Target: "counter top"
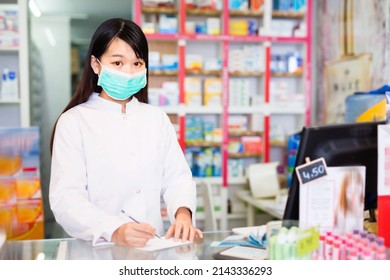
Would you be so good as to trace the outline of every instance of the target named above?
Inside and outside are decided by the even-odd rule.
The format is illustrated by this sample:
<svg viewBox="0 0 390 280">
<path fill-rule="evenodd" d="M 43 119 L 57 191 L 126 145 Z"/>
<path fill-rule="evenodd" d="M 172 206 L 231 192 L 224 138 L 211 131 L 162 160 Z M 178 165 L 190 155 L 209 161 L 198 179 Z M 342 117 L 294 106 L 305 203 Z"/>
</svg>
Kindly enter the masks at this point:
<svg viewBox="0 0 390 280">
<path fill-rule="evenodd" d="M 225 238 L 233 233 L 230 231 L 219 231 L 217 232 L 208 232 L 204 233 L 204 238 L 195 240 L 193 244 L 190 244 L 158 251 L 149 252 L 123 246 L 115 245 L 110 245 L 98 247 L 93 247 L 90 241 L 85 241 L 78 239 L 71 238 L 55 239 L 33 240 L 11 241 L 6 242 L 0 252 L 0 259 L 9 260 L 33 260 L 37 259 L 54 260 L 131 260 L 198 260 L 212 260 L 214 254 L 226 249 L 222 247 L 211 247 L 211 243 L 215 241 L 221 241 Z"/>
</svg>

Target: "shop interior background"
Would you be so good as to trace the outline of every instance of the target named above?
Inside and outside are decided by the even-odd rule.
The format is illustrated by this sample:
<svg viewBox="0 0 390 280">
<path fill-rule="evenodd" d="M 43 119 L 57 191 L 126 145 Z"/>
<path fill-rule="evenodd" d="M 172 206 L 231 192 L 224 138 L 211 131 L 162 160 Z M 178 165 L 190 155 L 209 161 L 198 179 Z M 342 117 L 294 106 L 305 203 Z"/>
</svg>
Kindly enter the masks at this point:
<svg viewBox="0 0 390 280">
<path fill-rule="evenodd" d="M 31 111 L 31 125 L 40 127 L 41 139 L 41 179 L 44 202 L 46 238 L 61 237 L 64 233 L 56 225 L 47 201 L 50 172 L 50 159 L 49 146 L 51 131 L 57 118 L 70 99 L 80 72 L 72 71 L 72 62 L 82 66 L 82 58 L 85 53 L 92 34 L 99 24 L 108 18 L 117 17 L 132 18 L 133 8 L 133 0 L 104 0 L 99 1 L 89 0 L 35 0 L 39 6 L 42 16 L 36 17 L 30 11 L 29 18 L 29 28 L 30 40 L 29 44 Z M 389 82 L 390 72 L 389 66 L 390 56 L 390 4 L 388 0 L 355 0 L 353 8 L 353 38 L 354 54 L 368 54 L 372 57 L 369 81 L 372 89 L 377 88 L 384 84 Z M 329 94 L 326 88 L 327 78 L 324 73 L 327 63 L 342 58 L 340 43 L 340 19 L 342 11 L 341 1 L 336 0 L 313 1 L 313 7 L 312 86 L 313 93 L 312 108 L 313 115 L 312 124 L 318 124 L 325 123 L 326 101 Z M 75 46 L 80 53 L 72 58 L 72 50 Z"/>
</svg>

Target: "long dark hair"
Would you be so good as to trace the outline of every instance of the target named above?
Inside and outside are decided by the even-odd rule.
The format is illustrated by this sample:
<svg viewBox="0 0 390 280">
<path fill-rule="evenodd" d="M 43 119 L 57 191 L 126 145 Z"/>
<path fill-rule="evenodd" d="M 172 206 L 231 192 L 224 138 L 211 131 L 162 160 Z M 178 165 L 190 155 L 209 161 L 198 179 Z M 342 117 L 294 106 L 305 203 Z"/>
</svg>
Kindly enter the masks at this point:
<svg viewBox="0 0 390 280">
<path fill-rule="evenodd" d="M 113 18 L 102 23 L 95 32 L 91 40 L 84 64 L 84 71 L 77 88 L 72 98 L 61 114 L 78 105 L 87 101 L 90 95 L 94 92 L 101 92 L 102 88 L 97 85 L 98 77 L 93 71 L 91 67 L 91 58 L 92 54 L 96 58 L 100 59 L 114 39 L 118 38 L 129 44 L 134 51 L 137 57 L 143 59 L 145 62 L 146 69 L 148 69 L 148 46 L 146 37 L 140 27 L 132 21 L 119 18 Z M 148 101 L 148 95 L 147 86 L 134 95 L 140 102 L 147 103 Z M 57 119 L 52 132 L 50 144 L 50 150 L 52 154 L 55 131 L 58 119 Z"/>
</svg>

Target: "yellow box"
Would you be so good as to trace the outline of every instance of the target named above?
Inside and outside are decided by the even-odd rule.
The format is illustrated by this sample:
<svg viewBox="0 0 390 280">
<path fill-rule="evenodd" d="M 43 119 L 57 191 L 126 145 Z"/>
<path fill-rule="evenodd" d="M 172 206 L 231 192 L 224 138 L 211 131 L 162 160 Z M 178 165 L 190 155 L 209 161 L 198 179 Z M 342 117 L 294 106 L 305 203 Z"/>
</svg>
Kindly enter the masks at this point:
<svg viewBox="0 0 390 280">
<path fill-rule="evenodd" d="M 16 201 L 16 184 L 15 180 L 10 178 L 11 179 L 0 179 L 0 205 L 3 204 L 8 204 Z"/>
<path fill-rule="evenodd" d="M 36 221 L 41 216 L 43 211 L 42 202 L 41 200 L 27 200 L 25 201 L 18 201 L 17 204 L 17 219 L 19 223 L 31 223 Z"/>
<path fill-rule="evenodd" d="M 38 178 L 17 178 L 16 181 L 16 187 L 17 199 L 41 198 L 41 194 L 40 181 Z"/>
<path fill-rule="evenodd" d="M 204 105 L 207 106 L 221 106 L 222 102 L 222 82 L 220 78 L 206 78 L 204 82 Z"/>
<path fill-rule="evenodd" d="M 185 96 L 185 102 L 186 106 L 201 106 L 202 104 L 202 97 L 201 93 L 186 93 Z"/>
<path fill-rule="evenodd" d="M 12 227 L 12 235 L 7 238 L 11 240 L 32 239 L 43 239 L 44 237 L 43 209 L 42 204 L 42 200 L 34 199 L 32 200 L 18 201 L 16 205 L 16 218 L 17 222 Z"/>
<path fill-rule="evenodd" d="M 0 205 L 0 227 L 4 228 L 7 236 L 7 240 L 38 239 L 44 239 L 44 230 L 43 213 L 42 200 L 35 200 L 30 200 L 20 201 L 14 204 L 4 205 Z"/>
<path fill-rule="evenodd" d="M 1 205 L 0 208 L 0 227 L 4 228 L 7 236 L 8 237 L 12 236 L 13 225 L 17 222 L 16 221 L 17 213 L 16 204 L 11 204 L 9 205 Z"/>
<path fill-rule="evenodd" d="M 9 155 L 1 155 L 0 153 L 0 176 L 11 176 L 15 174 L 21 167 L 22 163 L 22 159 L 20 155 L 11 156 Z"/>
<path fill-rule="evenodd" d="M 39 219 L 34 222 L 30 223 L 20 223 L 16 226 L 14 227 L 12 232 L 12 236 L 7 237 L 8 240 L 26 240 L 39 239 L 43 239 L 44 237 L 44 224 L 43 219 L 41 216 Z"/>
<path fill-rule="evenodd" d="M 188 106 L 201 106 L 202 104 L 202 82 L 200 78 L 192 77 L 186 77 L 185 80 L 185 104 Z"/>
</svg>

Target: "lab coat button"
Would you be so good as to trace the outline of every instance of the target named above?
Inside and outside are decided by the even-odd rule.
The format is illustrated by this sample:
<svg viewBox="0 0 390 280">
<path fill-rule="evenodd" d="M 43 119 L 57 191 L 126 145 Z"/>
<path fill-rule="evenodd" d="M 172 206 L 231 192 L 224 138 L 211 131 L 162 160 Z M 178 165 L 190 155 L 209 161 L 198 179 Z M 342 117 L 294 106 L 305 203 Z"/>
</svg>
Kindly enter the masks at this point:
<svg viewBox="0 0 390 280">
<path fill-rule="evenodd" d="M 137 194 L 141 192 L 141 189 L 138 189 L 136 192 Z"/>
</svg>

